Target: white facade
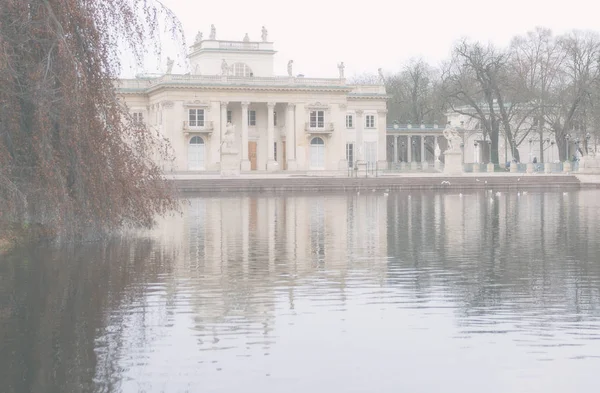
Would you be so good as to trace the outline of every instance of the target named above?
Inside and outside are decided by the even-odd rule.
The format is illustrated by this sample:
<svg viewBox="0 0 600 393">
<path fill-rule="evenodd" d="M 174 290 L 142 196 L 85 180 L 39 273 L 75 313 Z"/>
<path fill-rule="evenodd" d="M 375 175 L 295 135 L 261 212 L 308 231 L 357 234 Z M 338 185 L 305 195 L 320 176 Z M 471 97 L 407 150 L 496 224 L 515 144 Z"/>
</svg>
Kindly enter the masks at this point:
<svg viewBox="0 0 600 393">
<path fill-rule="evenodd" d="M 184 75 L 166 74 L 162 76 L 121 80 L 119 84 L 120 92 L 131 113 L 170 141 L 176 161 L 160 163 L 165 171 L 216 171 L 220 169 L 222 139 L 228 123 L 234 125 L 235 145 L 239 153 L 241 171 L 312 170 L 335 170 L 346 169 L 349 161 L 363 160 L 386 162 L 386 91 L 383 85 L 360 86 L 347 84 L 341 67 L 337 78 L 306 78 L 301 75 L 293 76 L 290 65 L 287 76 L 274 76 L 274 51 L 272 42 L 210 40 L 199 40 L 193 45 L 189 58 L 192 72 Z"/>
</svg>

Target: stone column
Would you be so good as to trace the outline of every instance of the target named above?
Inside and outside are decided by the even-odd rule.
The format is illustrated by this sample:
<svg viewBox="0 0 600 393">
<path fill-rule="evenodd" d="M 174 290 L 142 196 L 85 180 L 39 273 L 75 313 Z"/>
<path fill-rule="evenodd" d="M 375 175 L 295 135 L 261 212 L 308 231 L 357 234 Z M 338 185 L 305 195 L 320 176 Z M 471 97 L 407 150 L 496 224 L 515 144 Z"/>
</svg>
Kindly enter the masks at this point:
<svg viewBox="0 0 600 393">
<path fill-rule="evenodd" d="M 421 158 L 422 168 L 423 170 L 427 170 L 428 168 L 428 161 L 427 163 L 425 152 L 426 152 L 425 147 L 425 141 L 426 137 L 425 135 L 421 135 Z"/>
<path fill-rule="evenodd" d="M 286 151 L 287 169 L 288 171 L 297 169 L 297 166 L 295 154 L 295 145 L 296 145 L 294 121 L 295 103 L 288 103 L 287 107 L 285 124 L 286 128 Z"/>
<path fill-rule="evenodd" d="M 278 169 L 278 165 L 274 158 L 274 140 L 275 142 L 274 133 L 274 109 L 275 103 L 271 102 L 268 102 L 267 105 L 268 110 L 267 123 L 267 165 L 266 167 L 267 171 L 274 171 Z"/>
<path fill-rule="evenodd" d="M 251 171 L 251 164 L 249 160 L 248 151 L 248 114 L 249 102 L 242 102 L 241 105 L 242 110 L 241 139 L 241 149 L 242 155 L 241 168 L 239 168 L 243 171 Z"/>
<path fill-rule="evenodd" d="M 408 135 L 407 138 L 407 161 L 408 163 L 412 163 L 412 135 Z"/>
<path fill-rule="evenodd" d="M 363 114 L 364 114 L 363 110 L 356 110 L 356 152 L 357 160 L 363 161 L 364 159 L 363 133 L 364 121 Z"/>
<path fill-rule="evenodd" d="M 416 157 L 413 158 L 412 154 L 413 152 L 413 146 L 418 146 L 417 145 L 416 143 L 413 145 L 413 139 L 412 139 L 414 135 L 410 135 L 408 141 L 408 160 L 410 163 L 410 169 L 417 169 L 418 163 L 417 165 Z M 415 149 L 415 156 L 417 152 Z"/>
<path fill-rule="evenodd" d="M 221 101 L 220 104 L 220 137 L 222 141 L 222 139 L 226 132 L 227 118 L 227 112 L 228 102 L 226 101 Z"/>
<path fill-rule="evenodd" d="M 394 136 L 394 155 L 393 159 L 394 163 L 397 163 L 398 161 L 398 152 L 399 138 L 398 136 Z"/>
<path fill-rule="evenodd" d="M 386 118 L 387 110 L 378 110 L 377 113 L 378 117 L 377 121 L 378 133 L 378 142 L 377 165 L 377 169 L 388 169 L 387 152 L 387 135 Z"/>
</svg>

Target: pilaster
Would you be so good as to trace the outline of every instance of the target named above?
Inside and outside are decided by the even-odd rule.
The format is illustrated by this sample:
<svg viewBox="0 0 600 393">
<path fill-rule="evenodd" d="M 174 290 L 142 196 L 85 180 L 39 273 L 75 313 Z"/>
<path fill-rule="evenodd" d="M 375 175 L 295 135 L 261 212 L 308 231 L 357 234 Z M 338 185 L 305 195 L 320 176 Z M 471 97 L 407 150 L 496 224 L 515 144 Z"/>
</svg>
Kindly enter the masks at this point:
<svg viewBox="0 0 600 393">
<path fill-rule="evenodd" d="M 286 163 L 288 171 L 297 169 L 296 156 L 296 149 L 295 126 L 294 122 L 295 114 L 295 103 L 289 103 L 287 104 L 285 125 L 286 129 L 286 157 L 287 163 Z"/>
<path fill-rule="evenodd" d="M 276 104 L 272 102 L 268 102 L 267 105 L 268 110 L 267 117 L 267 163 L 266 167 L 267 171 L 274 171 L 278 169 L 278 165 L 274 158 L 274 144 L 275 140 L 274 135 L 274 108 Z"/>
<path fill-rule="evenodd" d="M 241 171 L 251 171 L 251 164 L 249 160 L 248 151 L 248 109 L 251 102 L 241 102 L 242 113 L 241 128 L 241 150 L 242 154 L 241 161 Z"/>
</svg>

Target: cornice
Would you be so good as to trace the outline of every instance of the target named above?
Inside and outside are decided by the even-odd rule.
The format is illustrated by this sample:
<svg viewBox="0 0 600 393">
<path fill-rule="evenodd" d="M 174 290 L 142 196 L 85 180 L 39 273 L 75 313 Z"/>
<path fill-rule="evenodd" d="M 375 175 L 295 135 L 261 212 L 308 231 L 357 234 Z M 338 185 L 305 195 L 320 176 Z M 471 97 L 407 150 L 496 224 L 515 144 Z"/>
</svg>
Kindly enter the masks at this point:
<svg viewBox="0 0 600 393">
<path fill-rule="evenodd" d="M 160 84 L 138 92 L 140 93 L 149 94 L 158 91 L 168 89 L 185 90 L 194 89 L 209 90 L 260 91 L 298 91 L 305 92 L 309 91 L 322 92 L 348 93 L 352 91 L 351 87 L 342 86 L 260 86 L 217 84 L 182 84 L 171 83 L 167 84 Z"/>
</svg>

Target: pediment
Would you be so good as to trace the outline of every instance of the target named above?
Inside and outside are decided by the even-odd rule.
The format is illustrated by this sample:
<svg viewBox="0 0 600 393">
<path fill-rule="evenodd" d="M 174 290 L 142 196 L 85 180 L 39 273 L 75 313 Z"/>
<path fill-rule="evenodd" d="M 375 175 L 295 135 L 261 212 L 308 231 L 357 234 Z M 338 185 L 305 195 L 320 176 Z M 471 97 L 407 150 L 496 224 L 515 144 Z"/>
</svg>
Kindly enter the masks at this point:
<svg viewBox="0 0 600 393">
<path fill-rule="evenodd" d="M 190 101 L 186 101 L 183 103 L 184 107 L 192 107 L 209 109 L 210 107 L 210 102 L 206 101 L 196 100 L 188 100 Z"/>
<path fill-rule="evenodd" d="M 330 105 L 321 103 L 322 102 L 315 102 L 313 103 L 309 103 L 306 107 L 307 110 L 328 110 L 330 109 Z"/>
</svg>

